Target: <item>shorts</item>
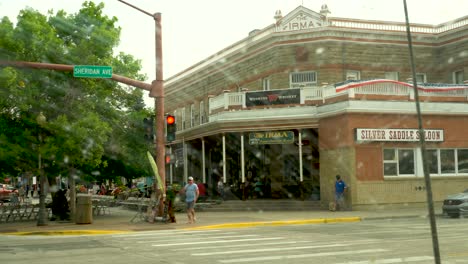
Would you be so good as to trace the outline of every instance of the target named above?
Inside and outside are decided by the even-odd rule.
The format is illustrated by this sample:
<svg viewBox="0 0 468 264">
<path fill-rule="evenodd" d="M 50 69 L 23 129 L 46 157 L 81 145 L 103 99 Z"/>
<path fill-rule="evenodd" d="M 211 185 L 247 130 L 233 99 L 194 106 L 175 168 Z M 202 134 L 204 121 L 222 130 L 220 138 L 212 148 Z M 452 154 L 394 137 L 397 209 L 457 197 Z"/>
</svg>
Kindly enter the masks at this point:
<svg viewBox="0 0 468 264">
<path fill-rule="evenodd" d="M 186 202 L 186 206 L 187 210 L 192 209 L 194 209 L 195 203 L 194 201 L 189 201 L 191 202 Z"/>
</svg>

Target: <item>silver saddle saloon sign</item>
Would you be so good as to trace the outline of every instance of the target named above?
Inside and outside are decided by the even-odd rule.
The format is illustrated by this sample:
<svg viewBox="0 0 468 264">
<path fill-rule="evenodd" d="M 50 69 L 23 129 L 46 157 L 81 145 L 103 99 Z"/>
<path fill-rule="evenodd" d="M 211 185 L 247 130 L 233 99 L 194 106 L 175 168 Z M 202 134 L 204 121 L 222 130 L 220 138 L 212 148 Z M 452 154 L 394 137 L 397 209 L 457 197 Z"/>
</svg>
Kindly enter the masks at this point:
<svg viewBox="0 0 468 264">
<path fill-rule="evenodd" d="M 289 144 L 294 143 L 294 132 L 292 131 L 273 131 L 269 132 L 257 132 L 249 133 L 249 144 L 252 145 L 276 144 Z"/>
<path fill-rule="evenodd" d="M 413 142 L 420 140 L 420 131 L 417 129 L 383 129 L 361 128 L 356 128 L 356 141 L 360 142 L 379 141 Z M 424 129 L 425 141 L 434 142 L 444 142 L 444 130 L 440 129 Z"/>
</svg>

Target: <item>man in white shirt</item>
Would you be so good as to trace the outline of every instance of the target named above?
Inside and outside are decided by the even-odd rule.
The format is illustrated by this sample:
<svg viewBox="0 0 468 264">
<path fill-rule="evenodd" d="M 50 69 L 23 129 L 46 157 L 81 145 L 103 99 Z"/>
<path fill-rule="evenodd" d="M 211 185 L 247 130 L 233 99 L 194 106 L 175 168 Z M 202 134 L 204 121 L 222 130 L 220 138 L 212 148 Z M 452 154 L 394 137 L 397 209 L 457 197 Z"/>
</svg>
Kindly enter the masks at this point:
<svg viewBox="0 0 468 264">
<path fill-rule="evenodd" d="M 188 222 L 189 224 L 193 224 L 196 220 L 194 207 L 199 195 L 198 185 L 194 183 L 193 177 L 188 177 L 188 182 L 182 190 L 181 189 L 182 193 L 185 193 L 186 199 L 185 197 L 187 209 Z"/>
</svg>

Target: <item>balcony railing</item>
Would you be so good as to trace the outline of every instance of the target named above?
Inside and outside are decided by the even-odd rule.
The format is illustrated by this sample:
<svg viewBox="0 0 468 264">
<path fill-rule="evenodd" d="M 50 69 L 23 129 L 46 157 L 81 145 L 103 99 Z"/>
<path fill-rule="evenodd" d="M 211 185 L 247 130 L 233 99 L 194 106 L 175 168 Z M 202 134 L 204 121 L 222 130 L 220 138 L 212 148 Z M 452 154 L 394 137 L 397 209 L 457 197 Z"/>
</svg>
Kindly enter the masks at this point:
<svg viewBox="0 0 468 264">
<path fill-rule="evenodd" d="M 406 31 L 406 24 L 401 22 L 395 22 L 373 21 L 356 19 L 342 18 L 330 18 L 331 26 L 334 27 L 350 28 L 367 29 L 381 31 Z M 415 33 L 422 33 L 437 34 L 445 32 L 462 27 L 468 25 L 468 16 L 466 16 L 452 21 L 437 25 L 415 24 L 411 24 L 410 30 Z"/>
<path fill-rule="evenodd" d="M 300 102 L 296 105 L 319 105 L 337 101 L 332 99 L 338 97 L 343 97 L 343 100 L 358 99 L 364 96 L 369 100 L 373 100 L 369 95 L 376 96 L 377 100 L 385 100 L 385 97 L 389 97 L 389 101 L 399 97 L 402 100 L 414 100 L 414 89 L 411 84 L 386 80 L 372 80 L 370 81 L 358 81 L 350 83 L 346 82 L 347 86 L 331 85 L 327 85 L 319 87 L 305 87 L 300 89 Z M 432 97 L 434 101 L 450 101 L 451 98 L 456 102 L 464 102 L 468 101 L 468 85 L 459 85 L 441 84 L 440 87 L 435 85 L 419 84 L 419 95 L 422 97 Z M 215 97 L 210 98 L 209 105 L 209 113 L 211 114 L 215 112 L 237 110 L 250 109 L 246 105 L 246 95 L 248 91 L 242 92 L 226 92 Z M 265 105 L 264 107 L 272 108 L 277 107 L 284 107 L 284 105 Z M 276 91 L 286 90 L 290 88 L 284 88 Z"/>
</svg>

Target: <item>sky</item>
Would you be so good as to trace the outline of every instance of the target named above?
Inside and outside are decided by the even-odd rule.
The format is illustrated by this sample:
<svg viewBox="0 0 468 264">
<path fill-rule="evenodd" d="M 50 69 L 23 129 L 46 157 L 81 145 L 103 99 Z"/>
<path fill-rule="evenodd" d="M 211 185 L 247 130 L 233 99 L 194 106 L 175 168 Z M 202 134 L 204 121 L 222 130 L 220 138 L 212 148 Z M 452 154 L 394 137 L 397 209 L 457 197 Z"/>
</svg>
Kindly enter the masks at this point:
<svg viewBox="0 0 468 264">
<path fill-rule="evenodd" d="M 166 79 L 182 71 L 238 41 L 248 36 L 249 32 L 255 29 L 263 29 L 274 23 L 274 17 L 276 10 L 281 10 L 283 17 L 301 5 L 319 13 L 322 4 L 327 4 L 332 17 L 341 17 L 361 19 L 405 22 L 403 0 L 125 0 L 128 2 L 150 13 L 161 13 L 162 27 L 163 78 Z M 114 16 L 118 18 L 118 25 L 122 28 L 120 44 L 116 52 L 122 51 L 142 60 L 143 72 L 148 75 L 148 81 L 155 79 L 155 24 L 153 18 L 116 0 L 92 0 L 96 3 L 102 2 L 105 4 L 104 13 L 110 17 Z M 410 23 L 437 24 L 447 22 L 468 15 L 468 0 L 407 0 Z M 0 0 L 0 17 L 7 16 L 15 23 L 20 10 L 30 7 L 44 14 L 50 9 L 55 13 L 62 9 L 70 14 L 77 13 L 84 1 L 80 0 Z"/>
</svg>

